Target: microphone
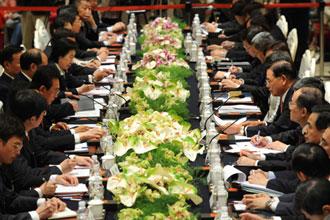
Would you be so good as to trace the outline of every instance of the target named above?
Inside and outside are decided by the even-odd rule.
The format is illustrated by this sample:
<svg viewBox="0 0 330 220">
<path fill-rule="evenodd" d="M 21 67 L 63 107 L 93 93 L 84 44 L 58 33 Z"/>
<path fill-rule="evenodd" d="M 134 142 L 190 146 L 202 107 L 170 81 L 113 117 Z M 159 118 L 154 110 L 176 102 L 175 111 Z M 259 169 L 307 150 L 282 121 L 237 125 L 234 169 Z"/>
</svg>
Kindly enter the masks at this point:
<svg viewBox="0 0 330 220">
<path fill-rule="evenodd" d="M 109 106 L 102 104 L 104 103 L 102 103 L 87 95 L 80 95 L 86 97 L 91 100 L 100 105 L 104 108 L 107 108 Z"/>
<path fill-rule="evenodd" d="M 232 96 L 228 97 L 225 101 L 220 101 L 222 102 L 213 112 L 206 120 L 204 124 L 204 129 L 202 130 L 206 130 L 206 127 L 207 123 L 214 114 L 219 111 L 222 107 L 223 106 L 231 99 L 234 98 L 243 98 L 244 96 L 245 95 L 241 94 L 237 96 Z M 209 104 L 208 102 L 208 105 L 214 102 L 212 100 Z"/>
<path fill-rule="evenodd" d="M 123 96 L 118 94 L 114 92 L 110 89 L 105 86 L 101 85 L 102 87 L 111 92 L 110 93 L 110 94 L 115 95 L 116 95 L 124 100 L 126 104 L 127 101 Z"/>
</svg>

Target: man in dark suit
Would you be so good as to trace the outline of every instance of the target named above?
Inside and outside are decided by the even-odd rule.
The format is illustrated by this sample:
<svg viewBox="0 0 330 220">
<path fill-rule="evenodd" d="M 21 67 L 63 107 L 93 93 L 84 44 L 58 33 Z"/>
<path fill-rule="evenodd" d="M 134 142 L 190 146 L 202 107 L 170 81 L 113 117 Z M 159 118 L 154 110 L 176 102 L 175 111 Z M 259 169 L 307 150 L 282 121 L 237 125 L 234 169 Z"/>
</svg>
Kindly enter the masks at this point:
<svg viewBox="0 0 330 220">
<path fill-rule="evenodd" d="M 79 143 L 90 140 L 99 140 L 103 134 L 103 130 L 99 128 L 90 128 L 82 126 L 79 126 L 73 130 L 68 129 L 63 123 L 60 124 L 63 126 L 57 126 L 57 131 L 53 131 L 54 127 L 50 127 L 51 131 L 50 132 L 49 127 L 44 128 L 40 126 L 34 130 L 35 132 L 32 138 L 36 138 L 38 143 L 42 146 L 47 149 L 59 151 L 70 150 L 74 149 L 75 143 Z M 52 104 L 56 97 L 59 91 L 59 80 L 60 76 L 52 66 L 45 66 L 39 68 L 35 74 L 32 81 L 31 86 L 32 89 L 35 89 L 46 99 L 48 106 L 53 106 L 47 110 L 47 114 L 50 112 L 51 115 L 55 115 L 66 114 L 63 111 L 67 105 L 71 107 L 71 103 L 66 103 L 62 104 L 63 108 L 54 107 L 54 104 Z M 78 164 L 80 159 L 84 165 L 83 161 L 91 163 L 90 157 L 76 157 Z M 51 118 L 48 119 L 52 120 Z"/>
<path fill-rule="evenodd" d="M 302 129 L 307 123 L 310 115 L 314 106 L 323 104 L 324 100 L 322 92 L 317 88 L 304 87 L 295 91 L 290 102 L 290 120 L 299 124 L 299 128 L 279 133 L 278 135 L 281 136 L 285 143 L 275 142 L 265 146 L 259 144 L 257 136 L 252 139 L 253 143 L 262 147 L 267 147 L 278 150 L 283 151 L 283 153 L 276 154 L 256 155 L 247 151 L 242 152 L 241 156 L 237 162 L 239 165 L 248 166 L 257 166 L 264 170 L 279 170 L 287 168 L 291 159 L 292 152 L 293 152 L 297 145 L 301 144 L 305 142 L 304 137 L 302 134 Z M 294 139 L 294 141 L 291 141 L 291 144 L 284 141 Z M 320 142 L 317 140 L 316 144 Z"/>
<path fill-rule="evenodd" d="M 16 75 L 20 73 L 21 70 L 20 65 L 20 58 L 23 49 L 19 47 L 11 46 L 12 45 L 5 47 L 1 54 L 1 57 L 0 62 L 4 69 L 4 71 L 0 78 L 0 89 L 1 87 L 0 99 L 3 103 L 5 108 L 6 107 L 10 86 Z"/>
<path fill-rule="evenodd" d="M 298 177 L 300 182 L 304 182 L 310 179 L 317 178 L 321 178 L 328 179 L 330 172 L 330 160 L 325 150 L 321 146 L 314 144 L 308 144 L 306 143 L 299 146 L 298 147 L 293 154 L 292 161 L 292 168 Z M 247 206 L 248 208 L 259 209 L 266 209 L 272 211 L 277 215 L 297 215 L 301 214 L 299 210 L 295 210 L 294 199 L 296 194 L 289 194 L 279 197 L 274 197 L 272 198 L 267 195 L 263 194 L 258 196 L 254 195 L 244 195 L 243 201 Z"/>
<path fill-rule="evenodd" d="M 0 192 L 1 196 L 0 203 L 1 201 L 0 210 L 0 218 L 8 220 L 23 220 L 44 219 L 49 217 L 58 210 L 64 210 L 65 204 L 58 199 L 54 199 L 46 202 L 44 199 L 37 199 L 39 198 L 21 196 L 10 190 L 7 187 L 4 183 L 2 176 L 3 175 L 1 172 L 0 179 Z M 24 127 L 19 120 L 8 115 L 0 114 L 0 163 L 3 164 L 11 164 L 16 158 L 18 156 L 23 145 Z"/>
<path fill-rule="evenodd" d="M 40 65 L 47 65 L 48 63 L 48 58 L 45 53 L 44 53 L 38 49 L 33 48 L 25 52 L 21 55 L 20 60 L 21 72 L 17 75 L 16 76 L 13 83 L 17 81 L 23 81 L 29 84 L 32 80 L 34 74 Z"/>
</svg>

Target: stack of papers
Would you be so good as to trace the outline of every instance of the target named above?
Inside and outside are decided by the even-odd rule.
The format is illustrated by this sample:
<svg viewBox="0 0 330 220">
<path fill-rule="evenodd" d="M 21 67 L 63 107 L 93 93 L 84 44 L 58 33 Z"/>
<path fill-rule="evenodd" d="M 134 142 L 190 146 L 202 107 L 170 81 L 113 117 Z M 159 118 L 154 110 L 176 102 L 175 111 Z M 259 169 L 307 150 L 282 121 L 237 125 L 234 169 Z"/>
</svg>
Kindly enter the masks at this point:
<svg viewBox="0 0 330 220">
<path fill-rule="evenodd" d="M 78 214 L 74 211 L 66 207 L 64 211 L 55 213 L 49 218 L 47 219 L 52 220 L 59 219 L 70 218 L 78 216 L 76 215 Z"/>
<path fill-rule="evenodd" d="M 64 152 L 66 153 L 88 153 L 88 147 L 87 142 L 83 143 L 77 144 L 76 143 L 75 148 L 74 150 L 70 150 Z"/>
<path fill-rule="evenodd" d="M 222 106 L 218 111 L 219 114 L 228 113 L 250 113 L 261 112 L 259 107 L 254 105 L 228 105 L 226 106 Z"/>
<path fill-rule="evenodd" d="M 87 186 L 85 184 L 79 183 L 78 185 L 74 186 L 66 186 L 58 184 L 56 186 L 55 194 L 74 194 L 87 193 L 88 191 Z"/>
<path fill-rule="evenodd" d="M 253 145 L 252 143 L 248 142 L 238 142 L 235 144 L 228 145 L 233 149 L 227 150 L 226 151 L 226 152 L 231 153 L 238 153 L 242 150 L 246 150 L 251 151 L 257 154 L 262 154 L 277 153 L 281 153 L 281 151 L 274 150 L 265 148 L 259 148 Z"/>
<path fill-rule="evenodd" d="M 100 110 L 98 109 L 94 109 L 96 110 L 86 111 L 79 111 L 74 114 L 76 115 L 68 116 L 67 119 L 74 118 L 86 118 L 84 117 L 91 118 L 99 118 L 100 116 Z"/>
<path fill-rule="evenodd" d="M 98 83 L 108 84 L 110 83 L 114 83 L 125 82 L 121 79 L 115 78 L 111 75 L 108 75 L 110 76 L 104 78 L 100 81 Z"/>
</svg>

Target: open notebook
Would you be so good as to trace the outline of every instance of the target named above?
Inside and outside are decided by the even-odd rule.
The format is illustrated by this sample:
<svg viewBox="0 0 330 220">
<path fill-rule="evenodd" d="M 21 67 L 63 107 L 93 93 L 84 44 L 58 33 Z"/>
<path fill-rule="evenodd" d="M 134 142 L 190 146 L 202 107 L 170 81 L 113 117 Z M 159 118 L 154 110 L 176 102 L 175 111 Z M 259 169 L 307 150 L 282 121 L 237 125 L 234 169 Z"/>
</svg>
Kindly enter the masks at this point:
<svg viewBox="0 0 330 220">
<path fill-rule="evenodd" d="M 84 184 L 80 183 L 76 186 L 66 186 L 58 184 L 56 186 L 55 194 L 77 194 L 84 193 L 88 192 L 87 186 Z"/>
<path fill-rule="evenodd" d="M 234 182 L 240 184 L 242 189 L 248 192 L 255 193 L 266 193 L 271 196 L 278 196 L 276 197 L 283 195 L 283 193 L 275 190 L 269 189 L 264 186 L 253 184 L 251 184 L 247 181 L 245 180 L 247 179 L 245 174 L 233 166 L 229 165 L 228 165 L 224 167 L 223 172 L 224 176 L 224 180 L 228 182 Z"/>
</svg>

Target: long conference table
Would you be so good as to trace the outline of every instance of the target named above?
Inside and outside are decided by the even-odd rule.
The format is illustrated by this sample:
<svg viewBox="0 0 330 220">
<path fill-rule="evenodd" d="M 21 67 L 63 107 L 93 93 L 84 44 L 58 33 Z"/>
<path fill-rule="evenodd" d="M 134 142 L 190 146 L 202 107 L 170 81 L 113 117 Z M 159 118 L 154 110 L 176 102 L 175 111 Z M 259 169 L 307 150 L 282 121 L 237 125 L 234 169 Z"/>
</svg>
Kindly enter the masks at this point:
<svg viewBox="0 0 330 220">
<path fill-rule="evenodd" d="M 208 164 L 205 163 L 205 154 L 198 156 L 195 162 L 190 162 L 191 166 L 196 168 L 195 174 L 198 178 L 193 182 L 199 191 L 199 195 L 203 198 L 203 202 L 197 206 L 191 204 L 191 212 L 198 213 L 199 219 L 214 219 L 215 215 L 210 208 L 210 191 L 206 179 L 209 169 Z M 190 114 L 189 121 L 193 129 L 200 128 L 199 96 L 199 92 L 197 84 L 197 80 L 195 74 L 195 63 L 190 62 L 189 65 L 194 73 L 187 80 L 189 86 L 190 96 L 188 99 L 188 107 Z M 124 206 L 114 201 L 110 192 L 105 189 L 104 192 L 104 201 L 105 219 L 109 220 L 116 219 L 116 214 Z M 228 203 L 229 211 L 234 218 L 239 213 L 232 212 L 231 207 L 231 201 L 240 200 L 246 192 L 238 188 L 232 187 L 228 189 Z M 66 122 L 74 124 L 87 124 L 101 122 L 104 115 L 105 111 L 101 111 L 101 117 L 92 119 L 87 117 L 70 119 Z M 231 135 L 220 134 L 218 137 L 218 142 L 222 151 L 230 145 L 228 144 L 236 143 L 236 141 Z M 76 211 L 78 208 L 78 203 L 80 200 L 84 200 L 88 201 L 88 194 L 86 194 L 81 197 L 66 199 L 63 200 L 69 208 Z M 99 143 L 88 143 L 88 153 L 81 153 L 81 155 L 89 155 L 97 154 L 99 159 L 103 154 L 98 153 Z M 232 164 L 236 161 L 237 155 L 233 154 L 229 154 L 222 152 L 221 155 L 223 165 Z M 120 121 L 131 116 L 127 103 L 120 109 Z M 118 44 L 110 48 L 110 55 L 115 55 L 117 63 L 122 44 Z M 209 82 L 213 89 L 213 94 L 225 94 L 228 92 L 219 90 L 216 82 Z M 134 73 L 130 71 L 127 74 L 128 81 L 125 86 L 130 87 L 134 81 Z M 239 112 L 238 114 L 231 114 L 223 117 L 234 118 L 243 117 Z M 209 64 L 208 72 L 210 73 L 215 71 L 214 66 L 215 65 Z M 142 58 L 135 56 L 131 58 L 133 64 Z M 82 178 L 79 182 L 88 184 L 87 178 Z M 260 113 L 255 113 L 257 114 L 249 115 L 256 118 L 260 117 Z M 250 168 L 244 169 L 244 167 L 240 169 L 247 173 Z M 107 178 L 103 178 L 104 187 L 106 186 Z M 69 218 L 70 220 L 76 218 Z"/>
</svg>

